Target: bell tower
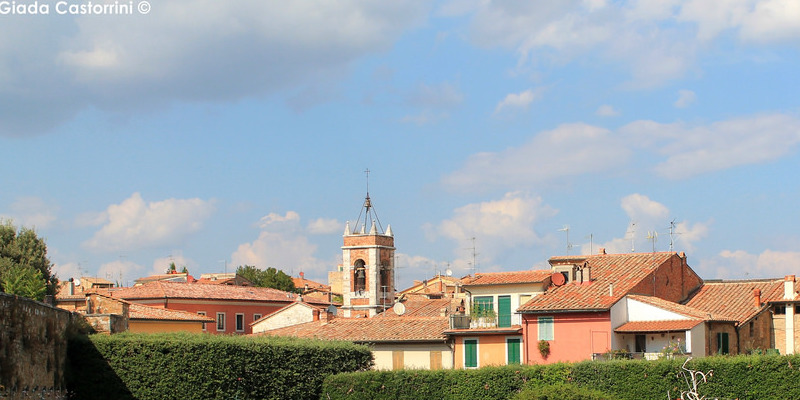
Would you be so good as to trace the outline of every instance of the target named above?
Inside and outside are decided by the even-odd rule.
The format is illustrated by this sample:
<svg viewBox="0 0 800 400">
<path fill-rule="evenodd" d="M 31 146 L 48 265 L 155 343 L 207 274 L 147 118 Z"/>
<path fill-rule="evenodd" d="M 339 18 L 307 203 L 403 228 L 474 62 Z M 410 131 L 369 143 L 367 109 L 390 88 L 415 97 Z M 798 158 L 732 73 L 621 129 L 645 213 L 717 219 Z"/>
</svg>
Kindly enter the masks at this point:
<svg viewBox="0 0 800 400">
<path fill-rule="evenodd" d="M 367 195 L 356 223 L 356 227 L 352 230 L 349 220 L 346 224 L 343 237 L 341 274 L 342 280 L 343 304 L 341 308 L 345 317 L 371 317 L 393 306 L 395 293 L 394 282 L 394 258 L 395 251 L 393 234 L 390 224 L 384 232 L 374 209 L 367 189 Z"/>
</svg>

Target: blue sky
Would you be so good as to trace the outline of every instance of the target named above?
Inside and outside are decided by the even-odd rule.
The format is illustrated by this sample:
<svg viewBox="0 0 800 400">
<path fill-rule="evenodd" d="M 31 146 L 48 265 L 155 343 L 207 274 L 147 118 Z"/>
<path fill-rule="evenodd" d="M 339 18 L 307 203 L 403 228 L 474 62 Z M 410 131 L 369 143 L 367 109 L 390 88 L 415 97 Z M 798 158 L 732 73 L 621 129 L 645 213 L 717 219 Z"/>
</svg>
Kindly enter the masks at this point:
<svg viewBox="0 0 800 400">
<path fill-rule="evenodd" d="M 164 270 L 172 260 L 197 275 L 245 264 L 278 268 L 324 282 L 339 262 L 345 221 L 357 219 L 366 189 L 365 169 L 370 168 L 369 192 L 381 222 L 391 226 L 396 238 L 399 287 L 450 268 L 458 276 L 470 273 L 474 245 L 478 272 L 545 268 L 549 257 L 566 253 L 669 251 L 670 223 L 674 221 L 673 250 L 687 253 L 690 265 L 704 278 L 757 278 L 799 273 L 798 184 L 800 129 L 800 8 L 794 0 L 492 2 L 488 1 L 395 1 L 218 2 L 161 0 L 146 13 L 85 15 L 57 14 L 54 1 L 48 14 L 26 15 L 0 7 L 0 183 L 0 215 L 45 236 L 59 278 L 90 274 L 124 282 Z"/>
</svg>

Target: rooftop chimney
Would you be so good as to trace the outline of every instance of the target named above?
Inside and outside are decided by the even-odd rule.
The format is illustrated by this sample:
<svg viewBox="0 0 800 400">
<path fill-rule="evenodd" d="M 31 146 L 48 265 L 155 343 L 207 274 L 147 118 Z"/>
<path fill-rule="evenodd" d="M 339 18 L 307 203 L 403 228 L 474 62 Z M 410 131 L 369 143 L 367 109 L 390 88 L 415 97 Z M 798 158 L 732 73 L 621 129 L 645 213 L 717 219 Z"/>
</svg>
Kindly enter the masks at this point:
<svg viewBox="0 0 800 400">
<path fill-rule="evenodd" d="M 784 283 L 784 300 L 793 300 L 796 294 L 795 285 L 796 280 L 794 275 L 786 275 Z"/>
<path fill-rule="evenodd" d="M 753 292 L 754 304 L 756 308 L 760 308 L 761 306 L 761 290 L 759 289 L 754 289 Z"/>
<path fill-rule="evenodd" d="M 602 248 L 599 248 L 598 254 L 606 254 L 606 249 L 604 247 L 600 247 Z"/>
<path fill-rule="evenodd" d="M 304 279 L 304 272 L 301 271 L 299 274 L 299 277 L 302 279 Z"/>
<path fill-rule="evenodd" d="M 74 279 L 72 278 L 70 278 L 68 282 L 68 295 L 70 296 L 74 295 L 74 290 L 75 288 L 74 283 Z"/>
</svg>

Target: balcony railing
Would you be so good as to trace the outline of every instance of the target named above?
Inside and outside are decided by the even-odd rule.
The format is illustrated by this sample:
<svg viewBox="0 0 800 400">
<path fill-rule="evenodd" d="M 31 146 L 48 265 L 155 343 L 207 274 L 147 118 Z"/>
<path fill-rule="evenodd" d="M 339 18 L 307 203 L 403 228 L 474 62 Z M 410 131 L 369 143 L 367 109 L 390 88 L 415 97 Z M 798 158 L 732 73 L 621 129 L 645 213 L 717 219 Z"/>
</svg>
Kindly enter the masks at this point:
<svg viewBox="0 0 800 400">
<path fill-rule="evenodd" d="M 450 316 L 450 329 L 470 329 L 470 316 L 463 314 L 455 314 Z"/>
</svg>

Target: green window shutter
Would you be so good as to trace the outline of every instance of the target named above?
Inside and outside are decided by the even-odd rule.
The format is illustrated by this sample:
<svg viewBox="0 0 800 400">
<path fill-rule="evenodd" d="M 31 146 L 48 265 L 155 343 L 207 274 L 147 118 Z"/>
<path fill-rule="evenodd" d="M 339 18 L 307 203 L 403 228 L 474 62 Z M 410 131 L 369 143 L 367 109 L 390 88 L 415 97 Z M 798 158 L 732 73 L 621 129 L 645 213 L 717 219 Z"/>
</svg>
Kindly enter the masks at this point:
<svg viewBox="0 0 800 400">
<path fill-rule="evenodd" d="M 477 357 L 477 347 L 478 341 L 475 339 L 465 339 L 464 342 L 465 349 L 464 360 L 464 366 L 467 368 L 475 368 L 478 366 Z"/>
<path fill-rule="evenodd" d="M 538 340 L 554 340 L 554 324 L 553 317 L 539 317 L 537 321 L 538 325 Z"/>
<path fill-rule="evenodd" d="M 507 351 L 508 357 L 507 364 L 521 364 L 521 356 L 520 352 L 521 348 L 521 339 L 517 338 L 511 338 L 507 340 Z"/>
<path fill-rule="evenodd" d="M 511 327 L 511 296 L 498 296 L 498 327 Z"/>
</svg>

